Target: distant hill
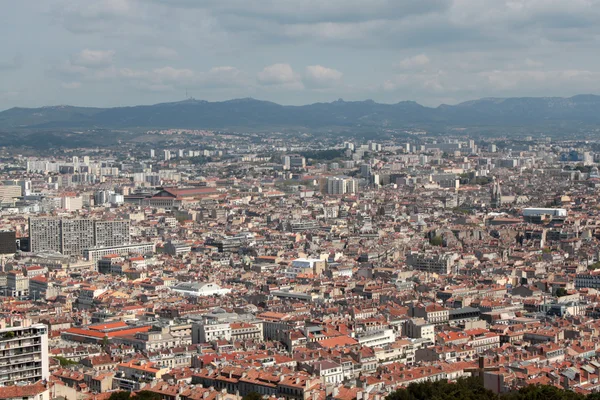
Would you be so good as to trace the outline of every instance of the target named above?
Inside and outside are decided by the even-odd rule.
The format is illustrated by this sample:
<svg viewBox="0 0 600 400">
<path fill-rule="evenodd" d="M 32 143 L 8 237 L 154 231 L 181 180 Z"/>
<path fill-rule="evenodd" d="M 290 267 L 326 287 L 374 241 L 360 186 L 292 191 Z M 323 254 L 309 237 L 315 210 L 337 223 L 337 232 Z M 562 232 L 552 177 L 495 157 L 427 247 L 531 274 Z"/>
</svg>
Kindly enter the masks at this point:
<svg viewBox="0 0 600 400">
<path fill-rule="evenodd" d="M 524 126 L 538 126 L 567 123 L 589 125 L 600 124 L 600 95 L 579 95 L 568 98 L 551 97 L 541 98 L 486 98 L 453 105 L 444 105 L 434 108 L 426 107 L 410 101 L 393 104 L 381 104 L 370 100 L 349 102 L 341 100 L 328 103 L 318 103 L 301 106 L 285 106 L 270 102 L 248 98 L 217 102 L 210 102 L 192 99 L 178 102 L 141 106 L 106 108 L 88 108 L 68 106 L 57 106 L 37 108 L 13 108 L 0 112 L 0 130 L 8 131 L 22 129 L 36 130 L 67 129 L 180 128 L 230 129 L 235 128 L 264 129 L 305 128 L 309 129 L 354 128 L 398 128 L 440 126 L 495 126 L 499 127 Z"/>
</svg>

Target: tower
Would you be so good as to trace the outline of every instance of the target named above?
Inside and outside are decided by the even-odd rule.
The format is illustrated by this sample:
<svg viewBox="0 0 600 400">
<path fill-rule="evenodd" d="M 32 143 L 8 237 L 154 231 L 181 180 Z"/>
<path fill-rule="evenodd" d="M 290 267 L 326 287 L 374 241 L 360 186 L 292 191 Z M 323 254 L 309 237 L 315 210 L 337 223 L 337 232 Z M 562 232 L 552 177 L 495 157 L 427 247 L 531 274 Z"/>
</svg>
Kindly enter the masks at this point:
<svg viewBox="0 0 600 400">
<path fill-rule="evenodd" d="M 502 206 L 502 195 L 500 183 L 494 178 L 494 180 L 491 187 L 491 203 L 490 203 L 492 208 L 498 208 Z"/>
</svg>

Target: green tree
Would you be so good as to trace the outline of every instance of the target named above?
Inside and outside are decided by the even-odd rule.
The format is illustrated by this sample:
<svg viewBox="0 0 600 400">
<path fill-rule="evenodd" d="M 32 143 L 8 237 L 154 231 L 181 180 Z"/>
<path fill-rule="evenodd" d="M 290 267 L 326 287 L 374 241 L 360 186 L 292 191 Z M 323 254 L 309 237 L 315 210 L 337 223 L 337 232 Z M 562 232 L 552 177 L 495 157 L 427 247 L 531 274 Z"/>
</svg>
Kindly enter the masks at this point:
<svg viewBox="0 0 600 400">
<path fill-rule="evenodd" d="M 79 363 L 66 358 L 64 357 L 58 356 L 53 358 L 57 359 L 62 367 L 66 367 L 72 365 L 76 365 Z"/>
<path fill-rule="evenodd" d="M 568 293 L 566 289 L 564 288 L 558 288 L 555 293 L 557 297 L 562 297 L 568 295 Z"/>
<path fill-rule="evenodd" d="M 445 381 L 414 383 L 410 384 L 407 388 L 400 389 L 387 396 L 385 400 L 457 400 L 461 399 L 468 400 L 497 400 L 498 396 L 492 392 L 484 388 L 479 378 L 474 377 L 470 378 L 462 378 L 453 383 Z"/>
<path fill-rule="evenodd" d="M 263 398 L 263 396 L 256 392 L 251 392 L 242 398 L 242 400 L 262 400 Z"/>
<path fill-rule="evenodd" d="M 117 392 L 113 392 L 110 396 L 108 400 L 126 400 L 130 399 L 131 393 L 126 391 L 121 391 Z"/>
<path fill-rule="evenodd" d="M 585 396 L 574 392 L 561 389 L 553 386 L 541 385 L 528 385 L 515 392 L 510 393 L 502 396 L 502 400 L 584 400 Z"/>
<path fill-rule="evenodd" d="M 157 393 L 145 390 L 139 392 L 137 392 L 135 396 L 135 400 L 161 400 L 161 396 Z"/>
<path fill-rule="evenodd" d="M 430 239 L 430 244 L 434 245 L 435 246 L 442 246 L 443 244 L 443 238 L 440 236 L 434 236 L 434 237 Z"/>
</svg>

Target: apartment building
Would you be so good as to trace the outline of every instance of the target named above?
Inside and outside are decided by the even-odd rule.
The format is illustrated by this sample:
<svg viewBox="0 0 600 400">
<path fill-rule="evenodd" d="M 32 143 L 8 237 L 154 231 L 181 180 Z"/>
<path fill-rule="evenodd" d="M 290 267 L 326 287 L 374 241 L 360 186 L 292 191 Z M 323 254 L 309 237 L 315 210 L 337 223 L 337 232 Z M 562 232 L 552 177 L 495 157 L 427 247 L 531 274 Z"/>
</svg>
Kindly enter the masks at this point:
<svg viewBox="0 0 600 400">
<path fill-rule="evenodd" d="M 84 250 L 97 247 L 121 246 L 130 243 L 130 224 L 129 220 L 99 221 L 88 219 L 41 218 L 29 218 L 29 229 L 31 248 L 31 252 L 55 251 L 67 256 L 83 256 Z"/>
<path fill-rule="evenodd" d="M 43 324 L 31 324 L 31 320 L 23 319 L 25 320 L 0 321 L 0 385 L 7 385 L 19 382 L 25 382 L 34 383 L 41 380 L 49 378 L 48 332 L 47 326 Z"/>
</svg>

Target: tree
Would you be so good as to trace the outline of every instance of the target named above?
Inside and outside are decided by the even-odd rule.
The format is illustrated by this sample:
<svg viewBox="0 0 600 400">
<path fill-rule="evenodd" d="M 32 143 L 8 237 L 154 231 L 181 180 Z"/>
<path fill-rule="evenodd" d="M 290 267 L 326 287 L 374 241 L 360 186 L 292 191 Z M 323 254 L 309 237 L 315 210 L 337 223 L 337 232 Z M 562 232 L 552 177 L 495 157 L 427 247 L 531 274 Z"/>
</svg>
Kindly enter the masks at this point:
<svg viewBox="0 0 600 400">
<path fill-rule="evenodd" d="M 489 390 L 486 390 L 478 378 L 473 377 L 471 378 L 464 378 L 457 380 L 454 384 L 447 381 L 412 383 L 406 388 L 400 389 L 387 396 L 386 400 L 452 400 L 456 399 L 473 400 L 497 400 L 498 396 Z"/>
<path fill-rule="evenodd" d="M 130 399 L 131 393 L 126 391 L 118 391 L 120 392 L 115 392 L 111 394 L 108 400 L 126 400 Z"/>
<path fill-rule="evenodd" d="M 256 392 L 251 392 L 242 398 L 242 400 L 262 400 L 263 398 L 263 396 Z"/>
<path fill-rule="evenodd" d="M 434 246 L 442 246 L 443 244 L 443 238 L 440 236 L 434 236 L 434 237 L 430 239 L 430 244 Z"/>
<path fill-rule="evenodd" d="M 157 393 L 145 390 L 139 392 L 137 392 L 135 396 L 135 400 L 161 400 L 161 396 Z"/>
<path fill-rule="evenodd" d="M 56 356 L 55 359 L 59 361 L 59 364 L 63 367 L 69 366 L 72 365 L 76 365 L 79 363 L 60 356 Z"/>
<path fill-rule="evenodd" d="M 566 289 L 564 288 L 558 288 L 555 293 L 557 297 L 562 297 L 568 295 L 568 293 Z"/>
</svg>

